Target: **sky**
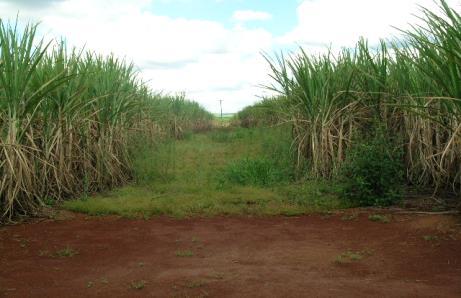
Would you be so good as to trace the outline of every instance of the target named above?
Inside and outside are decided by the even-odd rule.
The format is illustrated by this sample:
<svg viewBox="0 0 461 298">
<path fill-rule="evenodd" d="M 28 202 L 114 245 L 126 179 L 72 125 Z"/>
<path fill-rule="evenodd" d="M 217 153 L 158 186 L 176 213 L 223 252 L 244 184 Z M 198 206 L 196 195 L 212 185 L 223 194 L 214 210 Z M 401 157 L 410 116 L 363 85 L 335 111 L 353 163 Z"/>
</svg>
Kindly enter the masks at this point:
<svg viewBox="0 0 461 298">
<path fill-rule="evenodd" d="M 18 14 L 21 25 L 31 22 L 40 22 L 39 33 L 44 39 L 56 39 L 65 38 L 69 46 L 90 49 L 102 54 L 112 54 L 133 62 L 140 71 L 140 76 L 155 91 L 169 93 L 185 92 L 188 98 L 197 101 L 211 112 L 219 112 L 219 100 L 223 100 L 223 112 L 233 113 L 271 93 L 261 87 L 271 83 L 269 66 L 261 54 L 292 53 L 301 47 L 310 52 L 315 53 L 330 48 L 352 47 L 361 36 L 369 39 L 371 45 L 380 39 L 398 37 L 400 33 L 394 27 L 407 29 L 410 23 L 419 22 L 413 14 L 418 14 L 419 5 L 436 10 L 433 0 L 219 0 L 0 0 L 0 18 L 4 20 L 15 20 Z M 448 0 L 449 5 L 459 11 L 461 0 Z"/>
</svg>

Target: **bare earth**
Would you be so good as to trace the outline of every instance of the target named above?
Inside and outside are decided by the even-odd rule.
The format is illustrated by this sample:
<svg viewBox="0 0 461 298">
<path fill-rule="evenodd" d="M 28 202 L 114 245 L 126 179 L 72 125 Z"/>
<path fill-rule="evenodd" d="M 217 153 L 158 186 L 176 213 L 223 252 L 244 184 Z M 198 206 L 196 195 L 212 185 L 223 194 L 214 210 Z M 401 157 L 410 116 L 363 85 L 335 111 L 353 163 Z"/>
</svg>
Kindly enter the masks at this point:
<svg viewBox="0 0 461 298">
<path fill-rule="evenodd" d="M 61 221 L 47 221 L 0 228 L 0 297 L 80 297 L 84 296 L 125 297 L 334 297 L 342 296 L 359 297 L 461 297 L 461 228 L 459 218 L 446 216 L 390 215 L 391 223 L 371 222 L 367 213 L 362 213 L 356 218 L 345 220 L 342 214 L 262 218 L 240 217 L 205 218 L 178 220 L 161 217 L 146 221 L 108 217 L 100 218 L 77 215 L 72 219 Z M 361 256 L 354 259 L 344 258 L 348 251 Z"/>
</svg>

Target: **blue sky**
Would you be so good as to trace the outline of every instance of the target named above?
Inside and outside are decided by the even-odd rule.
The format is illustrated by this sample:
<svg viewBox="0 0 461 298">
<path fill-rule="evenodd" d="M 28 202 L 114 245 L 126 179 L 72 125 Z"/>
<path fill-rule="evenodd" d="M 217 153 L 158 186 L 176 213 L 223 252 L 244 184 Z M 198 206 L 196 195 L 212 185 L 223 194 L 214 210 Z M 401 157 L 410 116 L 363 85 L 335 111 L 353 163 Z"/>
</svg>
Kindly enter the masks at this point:
<svg viewBox="0 0 461 298">
<path fill-rule="evenodd" d="M 296 0 L 289 1 L 263 0 L 253 0 L 249 1 L 241 0 L 194 0 L 184 0 L 170 1 L 155 0 L 150 4 L 149 8 L 153 13 L 178 18 L 203 19 L 220 22 L 231 28 L 236 22 L 231 18 L 235 11 L 247 10 L 256 11 L 263 11 L 271 14 L 272 18 L 266 21 L 255 21 L 248 23 L 248 28 L 254 28 L 261 27 L 277 35 L 280 35 L 295 27 L 297 22 L 296 11 L 300 1 Z"/>
<path fill-rule="evenodd" d="M 408 23 L 418 22 L 413 15 L 418 13 L 418 4 L 436 10 L 433 0 L 293 0 L 289 1 L 261 0 L 0 0 L 0 18 L 14 20 L 19 11 L 19 20 L 22 25 L 29 21 L 40 22 L 39 32 L 47 41 L 64 37 L 70 47 L 85 48 L 103 54 L 113 54 L 134 62 L 140 72 L 140 76 L 156 91 L 168 93 L 185 92 L 189 98 L 197 101 L 212 112 L 219 112 L 219 100 L 224 100 L 223 105 L 224 112 L 235 112 L 271 93 L 259 86 L 271 84 L 270 69 L 260 53 L 292 52 L 301 47 L 310 54 L 324 51 L 329 47 L 335 51 L 343 47 L 352 47 L 361 36 L 367 38 L 371 44 L 378 42 L 380 38 L 392 38 L 399 34 L 393 27 L 408 28 Z M 455 9 L 459 10 L 461 0 L 447 0 Z"/>
</svg>

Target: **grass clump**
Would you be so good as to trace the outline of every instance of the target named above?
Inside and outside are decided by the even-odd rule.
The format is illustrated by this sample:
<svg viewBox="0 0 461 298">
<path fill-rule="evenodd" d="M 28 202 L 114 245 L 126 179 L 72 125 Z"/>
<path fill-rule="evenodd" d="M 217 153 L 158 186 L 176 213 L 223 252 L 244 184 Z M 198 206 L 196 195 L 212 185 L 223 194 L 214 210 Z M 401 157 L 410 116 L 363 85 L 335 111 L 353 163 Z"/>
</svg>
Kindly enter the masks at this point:
<svg viewBox="0 0 461 298">
<path fill-rule="evenodd" d="M 438 236 L 434 235 L 424 235 L 423 238 L 425 241 L 436 241 L 440 238 Z"/>
<path fill-rule="evenodd" d="M 335 263 L 339 264 L 343 264 L 359 261 L 364 257 L 362 253 L 360 252 L 347 251 L 337 256 L 335 260 Z"/>
<path fill-rule="evenodd" d="M 71 257 L 75 256 L 76 255 L 80 253 L 76 250 L 69 247 L 66 247 L 66 248 L 59 250 L 57 250 L 54 254 L 54 256 L 62 258 Z"/>
<path fill-rule="evenodd" d="M 285 171 L 277 166 L 275 162 L 266 158 L 245 158 L 240 160 L 235 161 L 228 165 L 224 172 L 223 177 L 224 181 L 236 184 L 243 185 L 267 186 L 276 184 L 288 180 Z"/>
<path fill-rule="evenodd" d="M 142 280 L 138 280 L 140 281 L 134 281 L 130 283 L 130 288 L 136 290 L 141 290 L 145 287 L 146 283 L 146 281 Z"/>
<path fill-rule="evenodd" d="M 369 215 L 368 219 L 371 221 L 375 222 L 388 223 L 390 222 L 390 218 L 388 216 L 384 215 L 376 214 L 371 214 L 373 215 Z"/>
<path fill-rule="evenodd" d="M 235 160 L 229 163 L 225 168 L 219 182 L 222 186 L 227 183 L 241 185 L 250 185 L 264 187 L 278 185 L 285 183 L 291 182 L 295 179 L 293 153 L 291 149 L 291 142 L 287 134 L 289 127 L 277 127 L 279 128 L 261 129 L 248 129 L 246 139 L 253 138 L 259 141 L 260 150 L 257 156 L 247 157 Z"/>
<path fill-rule="evenodd" d="M 341 220 L 346 221 L 350 221 L 357 220 L 358 218 L 358 213 L 352 213 L 350 214 L 344 214 L 341 218 Z"/>
<path fill-rule="evenodd" d="M 370 256 L 374 253 L 373 252 L 367 249 L 365 250 L 359 251 L 355 251 L 349 250 L 339 255 L 335 258 L 335 263 L 338 264 L 348 264 L 350 263 L 359 261 L 366 257 Z"/>
<path fill-rule="evenodd" d="M 179 250 L 175 252 L 175 255 L 178 257 L 190 257 L 194 256 L 194 253 L 190 250 Z"/>
</svg>

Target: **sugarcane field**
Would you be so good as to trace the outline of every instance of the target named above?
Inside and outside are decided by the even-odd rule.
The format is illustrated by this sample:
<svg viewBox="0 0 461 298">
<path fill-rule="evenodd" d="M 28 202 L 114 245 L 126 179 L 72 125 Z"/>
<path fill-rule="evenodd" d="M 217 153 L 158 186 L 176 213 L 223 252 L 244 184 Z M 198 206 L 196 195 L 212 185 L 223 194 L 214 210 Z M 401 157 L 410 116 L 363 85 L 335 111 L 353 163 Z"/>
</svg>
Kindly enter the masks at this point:
<svg viewBox="0 0 461 298">
<path fill-rule="evenodd" d="M 0 0 L 0 297 L 461 297 L 461 0 L 293 0 L 289 1 L 179 0 L 39 0 Z"/>
</svg>

